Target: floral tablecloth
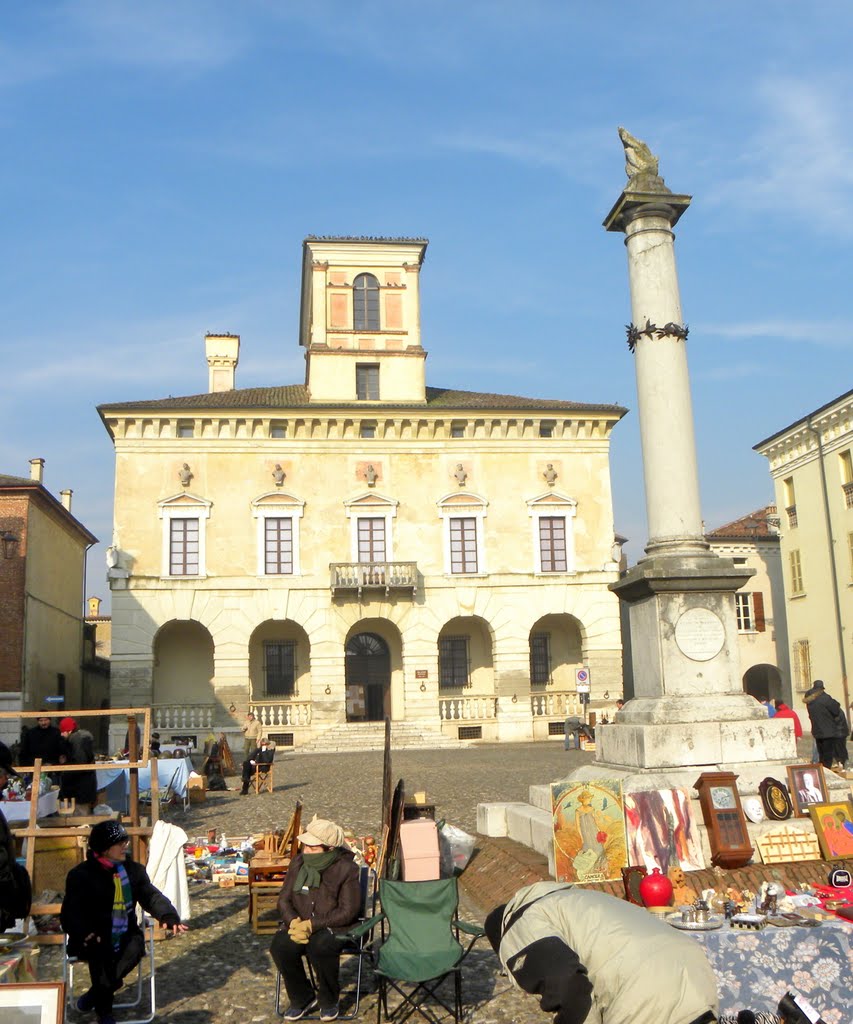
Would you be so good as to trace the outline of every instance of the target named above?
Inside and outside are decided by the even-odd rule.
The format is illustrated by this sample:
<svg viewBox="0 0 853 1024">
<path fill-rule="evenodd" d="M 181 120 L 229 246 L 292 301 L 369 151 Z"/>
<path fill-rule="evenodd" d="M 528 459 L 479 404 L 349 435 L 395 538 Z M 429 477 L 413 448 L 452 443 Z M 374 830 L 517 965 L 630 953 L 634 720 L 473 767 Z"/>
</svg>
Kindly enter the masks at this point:
<svg viewBox="0 0 853 1024">
<path fill-rule="evenodd" d="M 820 1013 L 826 1024 L 853 1024 L 853 948 L 853 926 L 834 920 L 813 928 L 768 926 L 759 932 L 747 932 L 726 927 L 718 931 L 689 933 L 703 944 L 718 980 L 721 1020 L 730 1017 L 733 1021 L 741 1008 L 773 1014 L 786 991 L 795 990 L 804 996 Z"/>
</svg>

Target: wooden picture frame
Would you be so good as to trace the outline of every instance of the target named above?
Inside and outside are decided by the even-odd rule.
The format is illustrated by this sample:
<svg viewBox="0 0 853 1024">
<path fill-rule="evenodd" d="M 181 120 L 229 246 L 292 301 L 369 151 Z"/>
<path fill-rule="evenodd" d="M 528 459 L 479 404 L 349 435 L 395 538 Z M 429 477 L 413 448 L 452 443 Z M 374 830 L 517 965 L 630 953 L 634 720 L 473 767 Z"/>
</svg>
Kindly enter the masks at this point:
<svg viewBox="0 0 853 1024">
<path fill-rule="evenodd" d="M 743 867 L 752 859 L 753 851 L 736 783 L 737 775 L 731 772 L 702 773 L 694 785 L 699 794 L 700 804 L 712 853 L 711 864 L 726 869 Z"/>
<path fill-rule="evenodd" d="M 622 868 L 621 872 L 625 895 L 625 899 L 631 903 L 640 906 L 644 906 L 640 893 L 640 884 L 642 880 L 647 874 L 647 869 L 643 866 L 631 866 Z"/>
<path fill-rule="evenodd" d="M 0 984 L 0 1018 L 6 1024 L 62 1024 L 64 1016 L 64 1005 L 65 985 L 61 983 L 33 983 L 29 984 Z M 34 1016 L 37 1010 L 38 1017 Z"/>
<path fill-rule="evenodd" d="M 818 840 L 822 858 L 827 861 L 853 858 L 853 804 L 849 799 L 809 805 L 809 812 Z"/>
<path fill-rule="evenodd" d="M 809 818 L 809 807 L 829 802 L 829 795 L 826 787 L 821 764 L 800 764 L 787 766 L 788 784 L 789 793 L 794 810 L 794 817 Z"/>
</svg>

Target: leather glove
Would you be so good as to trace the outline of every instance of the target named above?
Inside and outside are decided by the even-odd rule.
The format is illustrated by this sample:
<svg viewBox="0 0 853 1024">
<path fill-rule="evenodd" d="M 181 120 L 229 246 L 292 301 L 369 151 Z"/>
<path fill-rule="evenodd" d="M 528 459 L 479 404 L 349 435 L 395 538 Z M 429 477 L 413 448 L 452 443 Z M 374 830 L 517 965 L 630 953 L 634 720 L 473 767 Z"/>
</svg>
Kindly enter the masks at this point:
<svg viewBox="0 0 853 1024">
<path fill-rule="evenodd" d="M 292 924 L 289 933 L 290 938 L 297 944 L 307 944 L 312 930 L 312 925 L 310 920 L 304 920 L 297 923 Z"/>
</svg>

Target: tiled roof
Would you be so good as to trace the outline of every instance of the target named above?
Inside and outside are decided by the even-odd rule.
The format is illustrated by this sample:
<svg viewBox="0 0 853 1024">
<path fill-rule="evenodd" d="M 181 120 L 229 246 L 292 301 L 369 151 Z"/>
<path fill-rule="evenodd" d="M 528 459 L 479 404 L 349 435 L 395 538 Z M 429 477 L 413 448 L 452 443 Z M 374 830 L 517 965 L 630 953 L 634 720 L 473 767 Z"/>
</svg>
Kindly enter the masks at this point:
<svg viewBox="0 0 853 1024">
<path fill-rule="evenodd" d="M 722 526 L 706 534 L 707 538 L 711 540 L 745 540 L 768 539 L 777 540 L 779 535 L 778 530 L 779 522 L 775 504 L 771 504 L 750 514 Z"/>
<path fill-rule="evenodd" d="M 274 387 L 239 389 L 227 391 L 140 401 L 102 404 L 97 408 L 102 415 L 107 411 L 153 410 L 238 409 L 273 409 L 283 411 L 303 408 L 389 411 L 400 409 L 499 410 L 610 413 L 621 417 L 628 410 L 618 405 L 581 403 L 489 393 L 482 393 L 430 387 L 426 388 L 426 403 L 373 404 L 365 402 L 325 402 L 310 403 L 306 385 L 284 385 Z"/>
<path fill-rule="evenodd" d="M 29 478 L 0 474 L 0 487 L 38 486 L 38 482 Z"/>
</svg>

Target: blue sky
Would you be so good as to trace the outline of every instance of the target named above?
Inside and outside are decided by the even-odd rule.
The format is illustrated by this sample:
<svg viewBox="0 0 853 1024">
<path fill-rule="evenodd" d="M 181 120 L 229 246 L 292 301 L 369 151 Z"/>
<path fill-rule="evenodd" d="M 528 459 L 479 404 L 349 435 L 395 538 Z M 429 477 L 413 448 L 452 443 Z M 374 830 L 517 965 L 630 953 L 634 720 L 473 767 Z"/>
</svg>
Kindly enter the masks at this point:
<svg viewBox="0 0 853 1024">
<path fill-rule="evenodd" d="M 104 542 L 93 551 L 88 589 L 105 597 L 103 550 L 111 538 L 113 452 L 94 407 L 99 403 L 199 393 L 208 387 L 202 337 L 207 330 L 242 334 L 238 387 L 301 382 L 304 368 L 297 338 L 301 239 L 307 234 L 418 235 L 431 239 L 421 283 L 428 380 L 431 385 L 636 406 L 633 366 L 623 332 L 631 314 L 623 242 L 600 225 L 625 183 L 618 124 L 651 144 L 669 188 L 695 197 L 677 228 L 676 248 L 689 349 L 704 518 L 712 529 L 773 499 L 767 464 L 751 445 L 851 387 L 853 356 L 849 311 L 853 217 L 853 6 L 848 2 L 655 3 L 490 2 L 295 2 L 263 0 L 0 2 L 0 194 L 3 198 L 0 472 L 28 476 L 28 458 L 44 456 L 49 489 L 74 488 L 74 513 Z M 646 538 L 637 417 L 633 410 L 614 431 L 612 463 L 616 524 L 636 559 Z"/>
</svg>

